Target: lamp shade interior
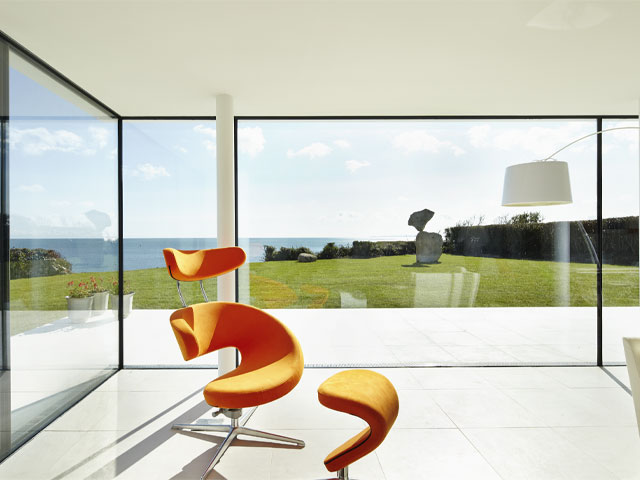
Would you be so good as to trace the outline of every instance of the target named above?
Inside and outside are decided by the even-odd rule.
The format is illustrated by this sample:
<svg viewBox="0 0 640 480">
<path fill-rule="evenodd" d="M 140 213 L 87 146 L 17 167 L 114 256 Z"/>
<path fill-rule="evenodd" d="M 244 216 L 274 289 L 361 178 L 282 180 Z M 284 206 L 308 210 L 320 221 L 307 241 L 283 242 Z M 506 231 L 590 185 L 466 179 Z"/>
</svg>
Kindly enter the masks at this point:
<svg viewBox="0 0 640 480">
<path fill-rule="evenodd" d="M 568 163 L 561 161 L 538 161 L 508 166 L 505 172 L 502 203 L 503 206 L 538 206 L 568 204 L 572 202 L 572 198 L 568 167 Z"/>
</svg>

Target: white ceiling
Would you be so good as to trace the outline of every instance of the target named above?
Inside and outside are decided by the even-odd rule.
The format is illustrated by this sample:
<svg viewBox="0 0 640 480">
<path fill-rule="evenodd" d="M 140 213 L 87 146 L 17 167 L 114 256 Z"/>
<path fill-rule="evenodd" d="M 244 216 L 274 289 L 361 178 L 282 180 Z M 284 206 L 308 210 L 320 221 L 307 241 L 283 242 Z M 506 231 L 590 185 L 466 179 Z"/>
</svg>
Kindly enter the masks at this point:
<svg viewBox="0 0 640 480">
<path fill-rule="evenodd" d="M 120 1 L 108 0 L 60 1 L 0 0 L 0 29 L 122 115 L 215 115 L 215 94 L 228 93 L 234 96 L 236 115 L 547 115 L 638 114 L 640 95 L 640 1 L 517 1 L 448 0 L 382 1 L 353 0 L 331 1 Z"/>
</svg>

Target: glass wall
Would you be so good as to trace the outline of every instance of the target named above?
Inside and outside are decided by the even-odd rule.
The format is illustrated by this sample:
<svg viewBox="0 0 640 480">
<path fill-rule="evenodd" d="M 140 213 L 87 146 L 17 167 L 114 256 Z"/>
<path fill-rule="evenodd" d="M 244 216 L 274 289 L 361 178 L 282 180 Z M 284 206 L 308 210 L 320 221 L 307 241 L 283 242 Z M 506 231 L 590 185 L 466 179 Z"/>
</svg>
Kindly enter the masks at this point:
<svg viewBox="0 0 640 480">
<path fill-rule="evenodd" d="M 240 301 L 271 310 L 294 330 L 301 340 L 308 364 L 408 365 L 455 364 L 594 363 L 596 358 L 596 269 L 590 246 L 596 214 L 596 140 L 590 138 L 562 153 L 561 159 L 569 162 L 574 202 L 565 206 L 518 208 L 500 206 L 505 166 L 544 158 L 573 140 L 596 130 L 596 120 L 419 120 L 239 120 L 238 125 L 238 243 L 248 252 L 250 263 L 240 271 Z"/>
<path fill-rule="evenodd" d="M 613 119 L 603 121 L 603 129 L 626 127 L 636 127 L 636 129 L 621 129 L 603 133 L 603 154 L 602 165 L 603 191 L 602 198 L 603 220 L 603 360 L 605 364 L 624 364 L 625 360 L 621 337 L 640 337 L 639 283 L 638 274 L 638 230 L 639 192 L 638 183 L 639 145 L 638 120 L 617 120 Z"/>
<path fill-rule="evenodd" d="M 124 361 L 126 366 L 186 366 L 217 363 L 217 355 L 208 355 L 185 364 L 168 321 L 171 312 L 182 306 L 174 280 L 170 277 L 166 268 L 162 251 L 165 247 L 186 250 L 215 248 L 217 226 L 216 205 L 215 120 L 149 120 L 149 121 L 123 121 L 124 259 L 125 296 L 124 301 Z M 198 283 L 182 283 L 181 288 L 187 304 L 204 301 Z M 203 283 L 209 300 L 216 300 L 217 286 L 214 278 Z"/>
<path fill-rule="evenodd" d="M 9 369 L 2 371 L 3 439 L 1 459 L 97 386 L 118 367 L 118 312 L 110 307 L 108 290 L 118 273 L 117 124 L 115 119 L 17 53 L 12 51 L 9 56 L 8 187 L 10 298 L 9 322 L 10 344 Z"/>
</svg>

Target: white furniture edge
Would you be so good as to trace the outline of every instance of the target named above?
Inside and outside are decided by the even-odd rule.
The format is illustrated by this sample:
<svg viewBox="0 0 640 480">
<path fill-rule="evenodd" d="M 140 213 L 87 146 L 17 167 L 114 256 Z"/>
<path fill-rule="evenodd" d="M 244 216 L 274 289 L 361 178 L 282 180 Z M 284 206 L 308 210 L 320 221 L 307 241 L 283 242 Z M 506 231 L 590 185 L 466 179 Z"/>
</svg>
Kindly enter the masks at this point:
<svg viewBox="0 0 640 480">
<path fill-rule="evenodd" d="M 623 338 L 623 342 L 628 371 L 635 409 L 639 432 L 640 434 L 640 338 Z"/>
</svg>

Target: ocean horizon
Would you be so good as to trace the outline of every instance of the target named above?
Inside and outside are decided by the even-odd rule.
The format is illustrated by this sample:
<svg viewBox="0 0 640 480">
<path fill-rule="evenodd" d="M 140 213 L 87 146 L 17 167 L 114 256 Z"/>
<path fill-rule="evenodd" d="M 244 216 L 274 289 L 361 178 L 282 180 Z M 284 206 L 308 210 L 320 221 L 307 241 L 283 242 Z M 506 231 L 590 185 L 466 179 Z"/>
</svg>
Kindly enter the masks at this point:
<svg viewBox="0 0 640 480">
<path fill-rule="evenodd" d="M 10 248 L 40 248 L 58 251 L 72 266 L 72 272 L 76 273 L 117 271 L 118 261 L 118 242 L 95 238 L 61 238 L 51 239 L 15 238 L 10 240 Z M 162 251 L 165 248 L 174 248 L 182 250 L 193 250 L 217 247 L 217 238 L 124 238 L 123 243 L 124 271 L 165 267 Z M 264 245 L 270 245 L 278 249 L 282 247 L 306 247 L 316 253 L 320 252 L 327 243 L 332 242 L 338 245 L 346 246 L 356 241 L 413 240 L 402 236 L 389 236 L 385 237 L 362 237 L 358 238 L 342 237 L 283 237 L 239 238 L 239 246 L 246 251 L 249 262 L 264 262 Z"/>
</svg>

